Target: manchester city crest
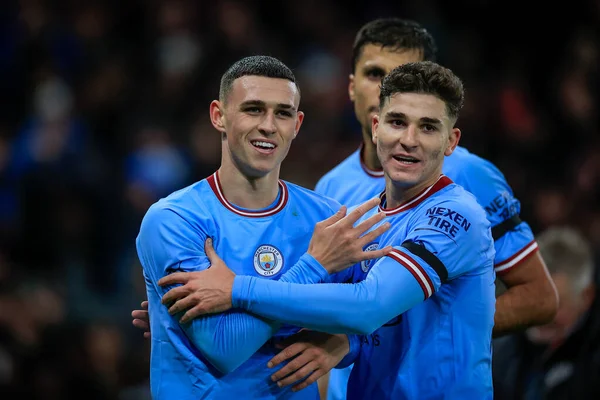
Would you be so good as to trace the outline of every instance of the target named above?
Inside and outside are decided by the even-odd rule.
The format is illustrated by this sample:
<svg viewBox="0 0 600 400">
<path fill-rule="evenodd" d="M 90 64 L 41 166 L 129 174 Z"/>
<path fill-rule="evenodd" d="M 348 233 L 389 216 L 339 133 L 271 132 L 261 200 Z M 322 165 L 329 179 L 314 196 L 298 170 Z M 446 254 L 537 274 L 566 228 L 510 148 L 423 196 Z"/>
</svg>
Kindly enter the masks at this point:
<svg viewBox="0 0 600 400">
<path fill-rule="evenodd" d="M 377 259 L 371 259 L 369 260 L 365 260 L 361 261 L 360 265 L 363 272 L 368 272 L 369 270 L 376 260 Z M 373 251 L 378 249 L 378 243 L 371 243 L 363 250 L 366 251 Z"/>
<path fill-rule="evenodd" d="M 254 255 L 254 267 L 257 273 L 263 276 L 272 276 L 278 273 L 283 266 L 283 257 L 280 251 L 276 247 L 269 245 L 260 245 L 257 249 Z"/>
</svg>

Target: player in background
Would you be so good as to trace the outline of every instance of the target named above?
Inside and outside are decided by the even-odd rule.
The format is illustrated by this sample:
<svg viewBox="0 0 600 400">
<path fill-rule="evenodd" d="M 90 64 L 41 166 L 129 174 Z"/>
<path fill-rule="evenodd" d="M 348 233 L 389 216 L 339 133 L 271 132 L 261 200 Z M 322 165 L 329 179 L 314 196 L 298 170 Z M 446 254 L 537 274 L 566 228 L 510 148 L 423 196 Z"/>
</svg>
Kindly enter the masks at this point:
<svg viewBox="0 0 600 400">
<path fill-rule="evenodd" d="M 443 173 L 455 182 L 474 194 L 484 209 L 492 227 L 496 253 L 495 266 L 498 278 L 504 283 L 508 290 L 497 298 L 494 332 L 495 337 L 530 326 L 546 323 L 552 320 L 557 310 L 557 292 L 537 248 L 531 228 L 519 218 L 520 205 L 503 175 L 492 163 L 471 153 L 465 148 L 459 146 L 444 162 Z M 395 18 L 384 18 L 368 22 L 358 31 L 353 45 L 352 72 L 349 77 L 349 96 L 354 105 L 355 115 L 362 128 L 363 143 L 356 151 L 320 179 L 315 188 L 316 192 L 332 198 L 349 207 L 359 204 L 381 192 L 385 185 L 385 178 L 372 138 L 372 120 L 379 110 L 379 86 L 383 77 L 398 65 L 423 60 L 435 61 L 437 52 L 435 40 L 427 30 L 415 21 Z M 351 370 L 351 365 L 345 369 L 334 369 L 330 372 L 329 383 L 324 379 L 319 383 L 327 388 L 328 400 L 341 400 L 346 398 L 346 383 Z"/>
<path fill-rule="evenodd" d="M 256 317 L 239 310 L 196 319 L 190 322 L 180 321 L 181 315 L 171 315 L 160 300 L 168 289 L 159 285 L 159 280 L 170 274 L 204 270 L 210 266 L 208 255 L 216 248 L 237 274 L 298 283 L 319 282 L 323 277 L 323 268 L 309 255 L 304 255 L 312 236 L 313 248 L 321 258 L 321 264 L 336 268 L 385 254 L 386 250 L 363 252 L 363 246 L 388 228 L 386 224 L 370 229 L 384 218 L 381 213 L 354 227 L 357 218 L 380 202 L 376 198 L 346 216 L 344 207 L 311 191 L 279 179 L 280 166 L 301 126 L 303 115 L 299 108 L 300 95 L 291 69 L 272 57 L 254 56 L 237 61 L 222 77 L 219 98 L 210 104 L 211 121 L 222 137 L 222 161 L 219 170 L 209 177 L 176 192 L 152 205 L 143 218 L 136 245 L 146 283 L 152 334 L 150 383 L 153 399 L 229 399 L 234 398 L 273 399 L 318 399 L 316 384 L 306 391 L 294 393 L 289 386 L 281 388 L 269 378 L 273 371 L 267 368 L 267 361 L 277 353 L 276 342 L 298 332 L 299 328 Z M 358 338 L 341 335 L 320 335 L 322 341 L 336 343 L 338 361 L 359 347 Z M 307 266 L 289 271 L 294 264 Z M 205 240 L 211 243 L 205 250 Z"/>
<path fill-rule="evenodd" d="M 450 70 L 432 62 L 401 64 L 382 80 L 380 98 L 380 115 L 373 116 L 373 138 L 385 175 L 385 190 L 381 195 L 380 212 L 385 213 L 392 227 L 379 238 L 379 246 L 393 246 L 393 250 L 369 268 L 353 267 L 356 273 L 366 275 L 355 284 L 299 284 L 235 275 L 223 261 L 211 257 L 212 268 L 196 273 L 197 290 L 190 296 L 173 290 L 165 295 L 172 304 L 170 312 L 180 312 L 194 305 L 193 315 L 220 312 L 239 307 L 262 317 L 329 333 L 355 333 L 366 335 L 350 378 L 348 399 L 489 399 L 493 397 L 491 367 L 491 346 L 495 298 L 494 246 L 490 223 L 474 196 L 442 174 L 443 156 L 450 156 L 457 146 L 461 133 L 455 126 L 464 98 L 463 83 Z M 308 252 L 318 262 L 324 257 L 311 241 Z M 290 271 L 304 274 L 310 267 L 299 264 Z M 341 270 L 321 264 L 331 274 Z M 178 279 L 166 277 L 163 283 L 177 283 Z M 284 369 L 298 367 L 293 359 Z M 378 211 L 374 210 L 364 216 L 371 219 Z"/>
</svg>

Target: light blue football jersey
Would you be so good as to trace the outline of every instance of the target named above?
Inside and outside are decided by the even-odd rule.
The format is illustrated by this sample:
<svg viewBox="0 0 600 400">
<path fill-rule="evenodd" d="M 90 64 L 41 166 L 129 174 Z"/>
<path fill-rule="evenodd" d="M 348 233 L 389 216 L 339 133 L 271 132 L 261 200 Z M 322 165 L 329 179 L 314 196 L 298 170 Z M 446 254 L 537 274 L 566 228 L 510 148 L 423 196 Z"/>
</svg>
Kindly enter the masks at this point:
<svg viewBox="0 0 600 400">
<path fill-rule="evenodd" d="M 356 206 L 380 194 L 385 189 L 385 182 L 383 170 L 372 170 L 366 166 L 361 157 L 363 146 L 353 153 L 319 180 L 315 188 L 315 192 L 334 199 L 348 207 Z M 352 369 L 352 365 L 341 369 L 335 368 L 330 371 L 329 376 L 327 394 L 327 400 L 345 400 L 348 380 Z M 364 267 L 370 262 L 363 262 Z"/>
<path fill-rule="evenodd" d="M 307 249 L 316 223 L 331 216 L 340 208 L 339 203 L 293 184 L 279 181 L 279 195 L 273 204 L 262 210 L 240 209 L 226 200 L 219 183 L 218 172 L 209 177 L 174 193 L 151 206 L 144 218 L 136 243 L 146 282 L 152 337 L 150 382 L 153 399 L 319 399 L 316 384 L 296 393 L 291 392 L 291 387 L 279 388 L 269 377 L 274 371 L 266 367 L 267 361 L 281 350 L 274 347 L 274 342 L 297 332 L 299 327 L 266 321 L 238 310 L 197 319 L 188 324 L 181 325 L 176 317 L 169 315 L 166 306 L 161 304 L 161 298 L 169 288 L 160 288 L 156 283 L 161 277 L 176 271 L 190 272 L 203 270 L 210 265 L 204 251 L 205 238 L 211 237 L 217 253 L 236 274 L 256 277 L 267 280 L 286 279 L 291 282 L 306 283 L 320 280 L 321 276 L 310 278 L 310 274 L 294 275 L 288 271 L 295 263 L 316 261 L 301 257 Z M 238 349 L 229 358 L 222 355 L 234 348 Z"/>
<path fill-rule="evenodd" d="M 515 197 L 503 174 L 490 162 L 470 152 L 465 148 L 457 146 L 453 154 L 445 158 L 442 173 L 474 195 L 481 206 L 485 209 L 487 217 L 493 228 L 504 228 L 504 230 L 494 230 L 495 248 L 496 252 L 495 267 L 497 273 L 502 274 L 536 252 L 538 248 L 529 225 L 518 218 L 520 211 L 520 202 Z M 368 169 L 361 160 L 361 150 L 359 149 L 321 178 L 314 189 L 318 193 L 336 200 L 350 208 L 376 196 L 385 189 L 385 181 L 382 171 L 373 171 Z"/>
<path fill-rule="evenodd" d="M 232 296 L 234 305 L 264 317 L 331 333 L 361 333 L 365 335 L 360 353 L 354 364 L 348 387 L 348 399 L 492 399 L 491 350 L 491 336 L 494 323 L 495 295 L 494 248 L 489 221 L 474 196 L 442 175 L 436 183 L 395 209 L 382 209 L 393 226 L 379 238 L 380 247 L 390 245 L 395 248 L 389 255 L 380 259 L 371 268 L 353 267 L 367 276 L 358 283 L 342 285 L 333 283 L 301 285 L 285 282 L 276 282 L 241 276 L 235 277 Z M 374 210 L 364 215 L 365 219 L 378 211 Z"/>
<path fill-rule="evenodd" d="M 512 190 L 503 175 L 491 162 L 471 153 L 465 148 L 458 146 L 453 153 L 444 160 L 443 173 L 455 182 L 474 194 L 479 204 L 485 209 L 487 217 L 493 227 L 497 227 L 494 234 L 496 255 L 495 268 L 498 274 L 504 273 L 535 253 L 537 248 L 533 233 L 528 224 L 519 220 L 520 203 L 514 196 Z M 386 188 L 382 170 L 376 171 L 367 168 L 361 157 L 362 146 L 320 179 L 316 186 L 315 191 L 325 196 L 330 197 L 349 207 L 357 205 L 381 193 Z M 330 370 L 327 400 L 346 400 L 347 383 L 352 366 L 346 368 Z M 504 234 L 497 228 L 504 228 Z"/>
<path fill-rule="evenodd" d="M 366 201 L 379 195 L 385 188 L 385 180 L 383 170 L 373 170 L 368 168 L 361 159 L 362 145 L 361 148 L 353 153 L 338 165 L 322 177 L 317 183 L 315 187 L 315 192 L 327 197 L 334 199 L 348 207 L 358 205 Z"/>
</svg>

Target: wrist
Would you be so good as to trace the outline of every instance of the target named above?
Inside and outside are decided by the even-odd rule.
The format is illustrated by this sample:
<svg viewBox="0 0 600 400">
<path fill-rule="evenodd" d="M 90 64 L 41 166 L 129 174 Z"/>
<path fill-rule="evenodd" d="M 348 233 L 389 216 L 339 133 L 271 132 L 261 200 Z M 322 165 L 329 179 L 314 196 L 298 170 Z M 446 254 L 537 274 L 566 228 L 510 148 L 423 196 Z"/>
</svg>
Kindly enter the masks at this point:
<svg viewBox="0 0 600 400">
<path fill-rule="evenodd" d="M 350 342 L 347 334 L 335 334 L 334 336 L 336 337 L 336 341 L 341 352 L 344 356 L 348 354 L 350 351 Z"/>
<path fill-rule="evenodd" d="M 231 288 L 231 299 L 232 307 L 235 308 L 248 309 L 251 301 L 250 293 L 249 289 L 253 278 L 249 276 L 236 275 L 233 280 Z"/>
<path fill-rule="evenodd" d="M 359 335 L 345 335 L 345 343 L 349 346 L 347 347 L 348 351 L 347 352 L 340 362 L 335 368 L 341 369 L 339 368 L 345 368 L 353 364 L 359 353 L 361 345 Z"/>
<path fill-rule="evenodd" d="M 331 274 L 336 272 L 331 264 L 327 262 L 327 260 L 323 257 L 317 254 L 315 254 L 309 249 L 305 255 L 310 257 L 317 264 L 324 270 L 328 273 L 326 274 Z"/>
<path fill-rule="evenodd" d="M 330 281 L 329 277 L 330 271 L 325 268 L 321 262 L 311 254 L 307 252 L 301 257 L 299 261 L 303 262 L 316 276 L 318 276 L 320 282 L 325 283 Z"/>
</svg>

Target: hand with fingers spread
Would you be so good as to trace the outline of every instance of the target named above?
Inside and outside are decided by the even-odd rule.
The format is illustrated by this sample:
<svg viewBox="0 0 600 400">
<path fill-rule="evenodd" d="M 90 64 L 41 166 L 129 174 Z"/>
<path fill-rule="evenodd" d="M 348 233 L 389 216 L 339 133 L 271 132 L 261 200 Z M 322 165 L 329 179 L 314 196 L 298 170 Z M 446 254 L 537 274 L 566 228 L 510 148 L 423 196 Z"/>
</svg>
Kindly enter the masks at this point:
<svg viewBox="0 0 600 400">
<path fill-rule="evenodd" d="M 364 247 L 390 228 L 390 224 L 386 222 L 369 232 L 369 230 L 386 218 L 384 213 L 377 213 L 358 224 L 354 226 L 357 221 L 370 210 L 379 205 L 381 199 L 375 198 L 365 202 L 346 215 L 345 207 L 329 218 L 316 224 L 309 246 L 308 251 L 330 274 L 344 269 L 361 261 L 383 257 L 392 250 L 391 246 L 371 251 L 363 251 Z"/>
<path fill-rule="evenodd" d="M 178 284 L 182 285 L 169 290 L 161 299 L 162 304 L 169 306 L 169 313 L 173 315 L 187 310 L 180 320 L 181 323 L 186 323 L 202 314 L 224 312 L 232 307 L 232 288 L 235 275 L 216 253 L 212 245 L 212 239 L 208 238 L 205 243 L 205 252 L 210 261 L 211 265 L 207 270 L 195 272 L 178 272 L 165 276 L 158 281 L 159 286 L 169 286 Z"/>
<path fill-rule="evenodd" d="M 144 331 L 143 334 L 144 338 L 151 338 L 149 315 L 148 310 L 148 301 L 143 301 L 141 304 L 142 310 L 133 310 L 131 314 L 133 319 L 132 323 L 135 327 Z"/>
<path fill-rule="evenodd" d="M 292 360 L 272 375 L 271 379 L 277 383 L 279 388 L 296 383 L 291 390 L 295 392 L 307 387 L 326 374 L 339 363 L 349 351 L 349 344 L 348 337 L 343 334 L 330 334 L 308 330 L 302 330 L 279 345 L 283 350 L 270 360 L 267 366 L 272 369 L 287 360 Z"/>
</svg>

